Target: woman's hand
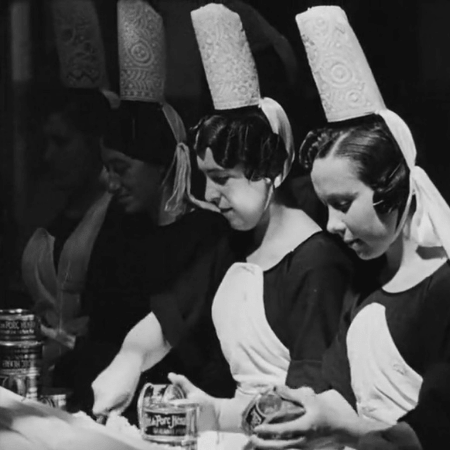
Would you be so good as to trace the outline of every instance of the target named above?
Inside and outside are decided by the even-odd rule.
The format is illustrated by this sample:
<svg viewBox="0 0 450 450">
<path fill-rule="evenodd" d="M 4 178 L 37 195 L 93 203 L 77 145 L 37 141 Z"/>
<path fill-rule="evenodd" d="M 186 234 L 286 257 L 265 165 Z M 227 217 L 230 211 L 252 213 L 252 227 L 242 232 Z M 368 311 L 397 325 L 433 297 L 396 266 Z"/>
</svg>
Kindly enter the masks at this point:
<svg viewBox="0 0 450 450">
<path fill-rule="evenodd" d="M 401 422 L 388 429 L 368 433 L 359 440 L 357 447 L 358 450 L 422 450 L 422 447 L 413 429 L 408 424 Z"/>
<path fill-rule="evenodd" d="M 143 362 L 143 357 L 137 353 L 129 352 L 119 352 L 112 362 L 95 380 L 92 385 L 94 396 L 93 414 L 99 416 L 107 416 L 113 411 L 120 414 L 127 408 L 131 401 L 136 390 L 141 374 Z"/>
<path fill-rule="evenodd" d="M 255 428 L 256 435 L 251 438 L 252 443 L 258 448 L 265 449 L 290 449 L 297 448 L 302 449 L 320 447 L 327 445 L 341 445 L 347 442 L 345 438 L 347 423 L 357 417 L 356 413 L 346 401 L 335 391 L 328 391 L 322 394 L 315 394 L 313 390 L 305 387 L 295 390 L 280 386 L 277 391 L 284 399 L 289 400 L 303 407 L 305 411 L 300 417 L 290 420 L 289 411 L 276 414 L 265 423 Z"/>
<path fill-rule="evenodd" d="M 216 403 L 218 399 L 209 395 L 191 383 L 185 376 L 172 373 L 168 375 L 169 380 L 174 384 L 179 386 L 185 393 L 188 400 L 199 405 L 200 410 L 199 415 L 199 431 L 214 430 L 218 429 L 218 422 L 216 410 Z"/>
</svg>

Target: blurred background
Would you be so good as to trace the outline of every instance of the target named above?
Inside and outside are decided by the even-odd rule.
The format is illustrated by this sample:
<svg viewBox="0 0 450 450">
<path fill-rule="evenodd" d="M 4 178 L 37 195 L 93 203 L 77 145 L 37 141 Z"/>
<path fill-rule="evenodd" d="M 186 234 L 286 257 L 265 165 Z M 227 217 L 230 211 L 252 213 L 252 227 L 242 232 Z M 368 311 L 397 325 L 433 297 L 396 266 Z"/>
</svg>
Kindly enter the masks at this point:
<svg viewBox="0 0 450 450">
<path fill-rule="evenodd" d="M 450 5 L 449 0 L 345 0 L 330 2 L 307 0 L 280 0 L 276 2 L 256 0 L 224 0 L 223 3 L 240 14 L 259 69 L 263 94 L 275 98 L 284 106 L 291 118 L 298 146 L 307 131 L 323 122 L 324 118 L 295 21 L 295 15 L 312 6 L 327 4 L 339 5 L 345 10 L 365 52 L 388 107 L 401 115 L 411 127 L 420 153 L 420 162 L 446 198 L 450 202 L 450 31 L 448 24 Z M 0 152 L 1 174 L 0 187 L 0 263 L 1 303 L 11 296 L 20 296 L 20 255 L 31 229 L 50 220 L 52 206 L 61 201 L 61 192 L 43 189 L 40 180 L 45 168 L 45 139 L 40 118 L 40 112 L 50 86 L 61 85 L 60 64 L 51 12 L 51 2 L 65 0 L 1 0 L 0 5 Z M 212 106 L 190 20 L 190 11 L 210 2 L 198 0 L 148 0 L 163 17 L 166 27 L 168 59 L 166 97 L 180 113 L 188 127 L 192 125 Z M 94 5 L 98 15 L 105 51 L 107 73 L 111 90 L 119 92 L 116 0 L 89 0 Z M 40 199 L 36 204 L 37 191 Z"/>
</svg>

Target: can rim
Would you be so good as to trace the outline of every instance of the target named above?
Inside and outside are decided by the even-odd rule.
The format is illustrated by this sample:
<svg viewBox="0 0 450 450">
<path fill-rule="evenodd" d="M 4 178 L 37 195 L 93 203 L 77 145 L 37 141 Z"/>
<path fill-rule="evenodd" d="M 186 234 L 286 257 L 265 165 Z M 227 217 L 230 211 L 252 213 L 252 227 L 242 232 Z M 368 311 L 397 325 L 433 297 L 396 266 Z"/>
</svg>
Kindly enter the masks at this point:
<svg viewBox="0 0 450 450">
<path fill-rule="evenodd" d="M 24 316 L 29 315 L 34 316 L 36 315 L 31 312 L 31 310 L 22 308 L 12 308 L 8 309 L 0 309 L 0 317 L 3 316 L 20 315 Z"/>
<path fill-rule="evenodd" d="M 37 347 L 43 345 L 43 341 L 35 340 L 25 341 L 14 341 L 11 340 L 7 341 L 0 341 L 0 346 L 7 347 Z"/>
</svg>

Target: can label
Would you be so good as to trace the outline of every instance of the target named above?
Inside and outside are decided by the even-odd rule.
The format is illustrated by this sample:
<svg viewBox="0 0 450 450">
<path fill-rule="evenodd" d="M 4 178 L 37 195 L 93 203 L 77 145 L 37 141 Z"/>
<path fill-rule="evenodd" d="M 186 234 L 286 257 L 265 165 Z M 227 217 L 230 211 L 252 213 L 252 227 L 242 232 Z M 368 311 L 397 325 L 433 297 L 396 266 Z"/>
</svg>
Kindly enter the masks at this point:
<svg viewBox="0 0 450 450">
<path fill-rule="evenodd" d="M 140 416 L 140 427 L 142 435 L 145 439 L 156 442 L 181 445 L 187 444 L 196 440 L 197 436 L 197 425 L 198 405 L 190 403 L 180 404 L 154 403 L 149 406 L 144 408 Z"/>
<path fill-rule="evenodd" d="M 38 395 L 42 361 L 42 343 L 38 342 L 0 342 L 0 385 L 14 392 L 27 398 L 37 399 Z"/>
<path fill-rule="evenodd" d="M 39 321 L 35 315 L 28 311 L 24 310 L 0 310 L 0 341 L 34 341 L 39 337 L 40 331 Z"/>
<path fill-rule="evenodd" d="M 144 410 L 145 431 L 144 429 L 145 434 L 155 436 L 159 435 L 170 436 L 183 436 L 187 434 L 187 417 L 185 412 L 161 412 Z"/>
</svg>

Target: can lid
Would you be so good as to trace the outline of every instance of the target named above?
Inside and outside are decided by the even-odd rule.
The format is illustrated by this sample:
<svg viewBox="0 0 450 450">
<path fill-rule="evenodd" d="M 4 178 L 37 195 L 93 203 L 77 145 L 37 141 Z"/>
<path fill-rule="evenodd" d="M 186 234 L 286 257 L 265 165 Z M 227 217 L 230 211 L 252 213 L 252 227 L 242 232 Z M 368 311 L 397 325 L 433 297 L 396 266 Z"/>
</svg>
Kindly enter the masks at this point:
<svg viewBox="0 0 450 450">
<path fill-rule="evenodd" d="M 31 310 L 19 308 L 17 309 L 0 309 L 0 316 L 4 316 L 21 315 L 29 315 L 34 316 L 34 315 L 31 311 Z"/>
<path fill-rule="evenodd" d="M 43 341 L 40 341 L 34 340 L 32 341 L 0 341 L 0 346 L 5 347 L 22 348 L 39 347 L 43 345 Z"/>
</svg>

